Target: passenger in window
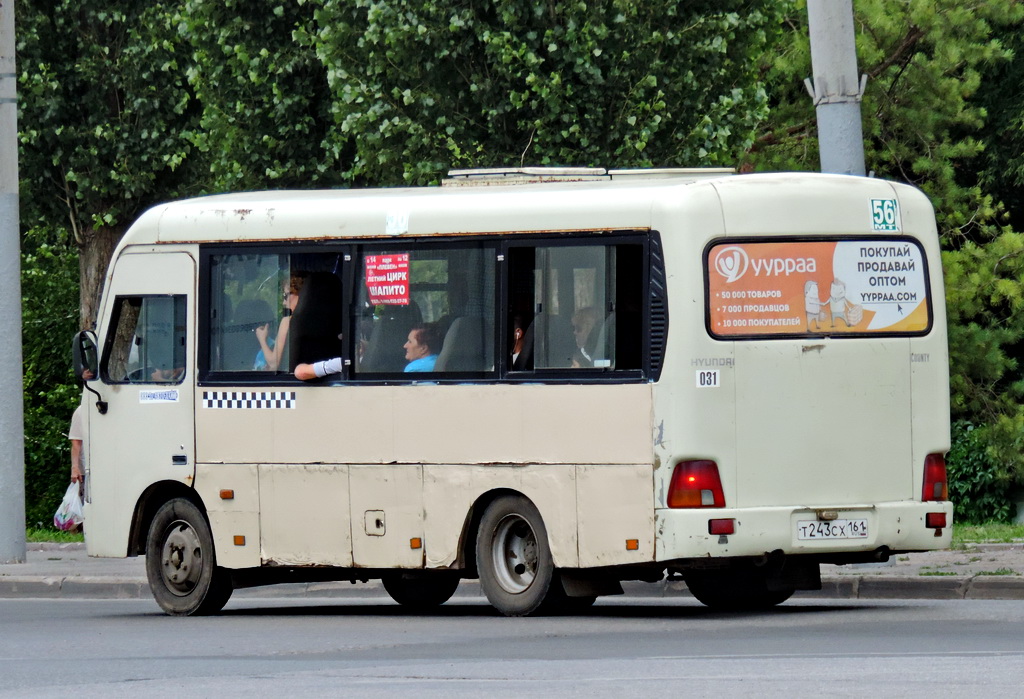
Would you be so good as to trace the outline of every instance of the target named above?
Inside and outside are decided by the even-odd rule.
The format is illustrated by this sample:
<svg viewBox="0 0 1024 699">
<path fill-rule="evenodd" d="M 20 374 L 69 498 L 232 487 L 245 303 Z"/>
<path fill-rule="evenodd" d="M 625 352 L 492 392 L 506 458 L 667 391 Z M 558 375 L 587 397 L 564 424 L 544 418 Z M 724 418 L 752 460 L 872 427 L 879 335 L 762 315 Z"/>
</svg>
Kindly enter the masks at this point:
<svg viewBox="0 0 1024 699">
<path fill-rule="evenodd" d="M 591 306 L 579 309 L 572 317 L 572 327 L 576 345 L 571 364 L 571 368 L 593 367 L 595 356 L 596 330 L 601 319 L 597 309 Z"/>
<path fill-rule="evenodd" d="M 248 298 L 240 301 L 234 310 L 222 341 L 221 356 L 222 369 L 228 371 L 267 370 L 266 360 L 255 333 L 255 329 L 271 322 L 274 316 L 269 304 L 265 300 L 256 298 Z"/>
<path fill-rule="evenodd" d="M 441 345 L 440 334 L 435 326 L 431 324 L 416 325 L 410 332 L 407 341 L 404 346 L 406 360 L 409 361 L 404 370 L 406 372 L 428 372 L 433 371 L 439 353 L 433 349 Z M 342 357 L 335 357 L 330 359 L 309 363 L 300 363 L 295 367 L 294 376 L 299 379 L 309 381 L 342 372 Z"/>
<path fill-rule="evenodd" d="M 278 328 L 276 339 L 269 339 L 269 323 L 257 327 L 253 330 L 259 342 L 266 370 L 276 371 L 282 362 L 285 354 L 291 317 L 291 313 L 295 310 L 306 275 L 302 272 L 291 276 L 288 284 L 284 290 L 283 304 L 286 308 L 288 314 L 283 317 Z M 262 364 L 257 357 L 257 367 Z"/>
<path fill-rule="evenodd" d="M 511 365 L 514 370 L 523 369 L 527 358 L 524 354 L 524 341 L 526 333 L 525 324 L 523 316 L 518 314 L 513 317 L 513 330 L 512 337 L 513 345 L 511 351 Z M 521 361 L 520 357 L 524 358 Z"/>
<path fill-rule="evenodd" d="M 154 369 L 151 374 L 150 378 L 152 382 L 161 383 L 178 383 L 183 379 L 185 371 L 184 367 L 179 368 L 165 369 Z"/>
<path fill-rule="evenodd" d="M 311 363 L 301 363 L 296 366 L 294 372 L 294 376 L 299 379 L 306 381 L 324 377 L 329 375 L 341 373 L 342 369 L 342 357 L 335 357 L 330 359 Z"/>
<path fill-rule="evenodd" d="M 421 324 L 413 327 L 409 333 L 407 340 L 403 346 L 406 352 L 405 359 L 409 362 L 404 369 L 405 372 L 433 372 L 440 348 L 441 339 L 436 327 L 431 324 Z"/>
</svg>

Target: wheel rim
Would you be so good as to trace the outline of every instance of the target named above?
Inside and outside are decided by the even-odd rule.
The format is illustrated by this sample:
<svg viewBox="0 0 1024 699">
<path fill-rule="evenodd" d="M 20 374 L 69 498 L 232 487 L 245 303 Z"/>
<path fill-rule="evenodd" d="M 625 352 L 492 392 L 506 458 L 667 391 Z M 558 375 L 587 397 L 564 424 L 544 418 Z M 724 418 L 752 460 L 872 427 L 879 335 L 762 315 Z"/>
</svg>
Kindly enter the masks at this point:
<svg viewBox="0 0 1024 699">
<path fill-rule="evenodd" d="M 194 590 L 202 574 L 203 562 L 202 548 L 198 534 L 189 523 L 179 520 L 171 524 L 165 537 L 161 555 L 162 577 L 168 590 L 178 596 L 186 596 Z"/>
<path fill-rule="evenodd" d="M 518 515 L 507 516 L 498 523 L 492 547 L 492 562 L 498 584 L 509 593 L 517 594 L 525 591 L 531 586 L 536 576 L 538 555 L 536 536 L 528 521 Z"/>
</svg>

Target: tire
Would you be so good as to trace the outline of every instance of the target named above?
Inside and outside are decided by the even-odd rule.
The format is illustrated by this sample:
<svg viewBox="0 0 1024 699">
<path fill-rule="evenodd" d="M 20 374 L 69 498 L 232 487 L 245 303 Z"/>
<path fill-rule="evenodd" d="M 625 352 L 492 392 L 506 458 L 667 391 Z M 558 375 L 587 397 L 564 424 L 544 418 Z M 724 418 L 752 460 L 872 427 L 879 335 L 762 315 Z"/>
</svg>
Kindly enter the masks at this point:
<svg viewBox="0 0 1024 699">
<path fill-rule="evenodd" d="M 752 611 L 765 610 L 781 604 L 790 598 L 796 588 L 769 589 L 765 576 L 753 571 L 693 575 L 686 578 L 687 587 L 696 599 L 706 606 L 721 611 Z"/>
<path fill-rule="evenodd" d="M 461 581 L 458 576 L 443 572 L 407 572 L 387 575 L 382 578 L 383 586 L 393 600 L 403 606 L 418 610 L 426 610 L 442 605 L 452 597 Z"/>
<path fill-rule="evenodd" d="M 165 612 L 171 615 L 205 615 L 219 612 L 230 598 L 232 591 L 230 575 L 227 570 L 217 566 L 210 527 L 204 515 L 194 503 L 184 498 L 175 498 L 164 504 L 156 513 L 149 530 L 146 551 L 146 569 L 150 587 L 156 601 Z"/>
<path fill-rule="evenodd" d="M 493 501 L 485 510 L 479 525 L 476 554 L 481 587 L 490 604 L 505 616 L 526 616 L 538 612 L 550 594 L 553 586 L 562 593 L 553 564 L 545 526 L 539 512 L 532 502 L 522 496 L 506 496 Z"/>
</svg>

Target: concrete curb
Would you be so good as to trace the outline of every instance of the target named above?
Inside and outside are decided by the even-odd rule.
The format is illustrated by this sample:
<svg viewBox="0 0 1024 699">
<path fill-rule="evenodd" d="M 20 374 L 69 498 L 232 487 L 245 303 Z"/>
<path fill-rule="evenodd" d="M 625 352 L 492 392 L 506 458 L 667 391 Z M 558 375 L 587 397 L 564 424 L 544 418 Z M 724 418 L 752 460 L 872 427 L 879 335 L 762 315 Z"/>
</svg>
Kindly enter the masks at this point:
<svg viewBox="0 0 1024 699">
<path fill-rule="evenodd" d="M 86 551 L 86 546 L 84 542 L 69 542 L 65 543 L 55 542 L 28 542 L 26 545 L 26 551 Z"/>
<path fill-rule="evenodd" d="M 1024 576 L 929 576 L 843 575 L 822 577 L 822 590 L 797 592 L 795 597 L 801 599 L 847 599 L 1024 600 Z M 110 577 L 70 576 L 66 577 L 4 576 L 0 578 L 0 598 L 79 599 L 148 599 L 152 596 L 145 580 Z M 312 583 L 286 584 L 235 590 L 234 597 L 243 598 L 390 599 L 377 581 L 356 585 L 344 581 Z M 685 584 L 680 581 L 667 580 L 659 583 L 623 583 L 625 597 L 647 599 L 689 597 Z M 455 598 L 484 599 L 476 580 L 465 580 L 460 586 Z"/>
<path fill-rule="evenodd" d="M 148 584 L 143 581 L 112 578 L 6 576 L 0 578 L 0 598 L 83 599 L 137 599 L 151 596 Z"/>
</svg>

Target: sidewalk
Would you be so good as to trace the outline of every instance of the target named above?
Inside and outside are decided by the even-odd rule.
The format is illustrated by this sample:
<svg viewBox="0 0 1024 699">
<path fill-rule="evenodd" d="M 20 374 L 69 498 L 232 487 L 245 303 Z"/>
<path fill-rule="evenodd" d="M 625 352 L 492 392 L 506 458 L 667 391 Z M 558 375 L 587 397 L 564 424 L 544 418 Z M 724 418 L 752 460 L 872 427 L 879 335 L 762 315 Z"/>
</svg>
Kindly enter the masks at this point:
<svg viewBox="0 0 1024 699">
<path fill-rule="evenodd" d="M 1024 543 L 1009 544 L 982 544 L 963 550 L 940 551 L 896 556 L 886 564 L 862 564 L 847 566 L 822 565 L 823 590 L 796 593 L 803 598 L 874 599 L 1024 599 Z M 151 598 L 146 578 L 144 558 L 112 559 L 88 558 L 83 544 L 29 544 L 26 564 L 0 564 L 0 598 L 29 598 L 124 599 Z M 272 597 L 389 598 L 377 581 L 352 585 L 348 582 L 293 584 L 236 590 L 237 597 Z M 656 584 L 624 583 L 626 595 L 640 597 L 670 597 L 689 594 L 681 581 L 664 581 Z M 458 597 L 482 597 L 475 580 L 465 580 L 459 587 Z"/>
</svg>

